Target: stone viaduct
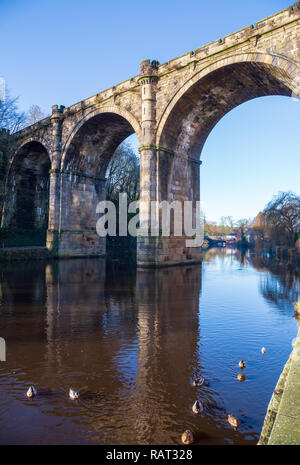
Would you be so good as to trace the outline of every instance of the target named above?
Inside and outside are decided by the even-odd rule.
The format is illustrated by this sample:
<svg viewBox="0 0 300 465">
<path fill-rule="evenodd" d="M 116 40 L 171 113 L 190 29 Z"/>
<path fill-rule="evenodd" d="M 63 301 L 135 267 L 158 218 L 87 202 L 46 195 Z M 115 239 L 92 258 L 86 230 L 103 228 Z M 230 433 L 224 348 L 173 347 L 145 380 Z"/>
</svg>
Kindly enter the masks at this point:
<svg viewBox="0 0 300 465">
<path fill-rule="evenodd" d="M 225 114 L 237 106 L 253 98 L 272 95 L 290 96 L 298 95 L 300 86 L 300 1 L 289 8 L 243 29 L 163 64 L 148 60 L 141 62 L 140 74 L 67 108 L 54 105 L 50 116 L 16 134 L 17 149 L 11 163 L 8 181 L 9 191 L 6 204 L 5 227 L 14 221 L 14 212 L 18 202 L 22 204 L 22 188 L 32 191 L 32 212 L 23 204 L 23 218 L 32 216 L 36 224 L 47 224 L 47 247 L 59 256 L 96 256 L 105 254 L 105 240 L 96 234 L 96 204 L 105 197 L 105 175 L 111 156 L 122 141 L 135 131 L 140 145 L 140 198 L 146 206 L 140 210 L 141 228 L 146 228 L 150 220 L 147 205 L 151 200 L 198 200 L 200 195 L 200 156 L 204 143 L 215 125 Z M 194 262 L 200 258 L 200 248 L 186 248 L 184 237 L 178 237 L 171 233 L 170 237 L 138 237 L 137 256 L 139 266 L 155 266 Z M 41 217 L 42 206 L 49 204 L 46 219 Z M 32 174 L 25 183 L 24 172 Z"/>
</svg>

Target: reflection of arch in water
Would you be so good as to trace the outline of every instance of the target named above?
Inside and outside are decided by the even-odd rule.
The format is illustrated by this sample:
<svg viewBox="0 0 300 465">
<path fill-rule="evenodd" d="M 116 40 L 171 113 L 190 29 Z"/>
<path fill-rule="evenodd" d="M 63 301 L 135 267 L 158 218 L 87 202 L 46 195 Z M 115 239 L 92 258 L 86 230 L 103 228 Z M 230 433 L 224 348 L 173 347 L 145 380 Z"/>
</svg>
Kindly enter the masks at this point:
<svg viewBox="0 0 300 465">
<path fill-rule="evenodd" d="M 47 338 L 47 356 L 49 360 L 49 367 L 52 363 L 60 367 L 65 363 L 66 346 L 68 347 L 69 357 L 69 363 L 74 364 L 75 371 L 76 360 L 82 359 L 82 343 L 81 334 L 78 329 L 82 326 L 93 335 L 97 329 L 102 315 L 103 297 L 103 287 L 105 280 L 105 260 L 101 259 L 93 259 L 85 260 L 77 259 L 76 261 L 72 260 L 65 260 L 48 264 L 45 271 L 47 291 L 47 300 L 46 304 L 47 312 L 46 320 L 47 328 L 46 332 Z M 85 357 L 89 356 L 87 346 Z"/>
<path fill-rule="evenodd" d="M 91 410 L 102 407 L 101 415 L 96 411 L 90 425 L 101 441 L 108 443 L 112 440 L 111 432 L 118 429 L 124 440 L 133 441 L 133 436 L 139 444 L 158 442 L 169 443 L 170 432 L 166 422 L 174 423 L 173 415 L 178 415 L 174 401 L 177 390 L 182 393 L 182 403 L 178 407 L 179 411 L 187 412 L 187 405 L 192 404 L 194 391 L 190 386 L 191 377 L 199 366 L 199 296 L 201 289 L 202 266 L 170 268 L 160 270 L 137 271 L 136 283 L 114 270 L 114 282 L 118 284 L 111 286 L 111 279 L 105 286 L 104 295 L 102 285 L 105 273 L 100 280 L 100 265 L 95 275 L 85 276 L 91 271 L 86 260 L 68 261 L 48 265 L 46 274 L 48 292 L 47 309 L 47 361 L 50 375 L 55 365 L 57 373 L 69 368 L 79 383 L 105 391 L 105 400 L 92 406 Z M 89 336 L 86 343 L 80 338 L 83 333 L 86 326 Z M 179 438 L 181 430 L 170 433 Z M 61 264 L 62 268 L 57 271 L 53 267 Z M 109 420 L 109 429 L 104 427 Z M 80 375 L 83 365 L 85 372 Z M 94 258 L 95 265 L 100 260 Z"/>
<path fill-rule="evenodd" d="M 199 297 L 201 286 L 202 266 L 169 268 L 157 270 L 141 270 L 137 272 L 136 294 L 138 309 L 138 322 L 137 329 L 139 352 L 139 364 L 136 382 L 136 393 L 132 407 L 136 412 L 136 421 L 134 426 L 139 443 L 158 443 L 167 444 L 170 436 L 166 423 L 172 418 L 174 412 L 186 409 L 186 402 L 193 402 L 190 398 L 190 382 L 196 367 L 200 366 L 198 358 Z M 181 392 L 182 402 L 180 406 L 174 405 L 177 390 Z"/>
</svg>

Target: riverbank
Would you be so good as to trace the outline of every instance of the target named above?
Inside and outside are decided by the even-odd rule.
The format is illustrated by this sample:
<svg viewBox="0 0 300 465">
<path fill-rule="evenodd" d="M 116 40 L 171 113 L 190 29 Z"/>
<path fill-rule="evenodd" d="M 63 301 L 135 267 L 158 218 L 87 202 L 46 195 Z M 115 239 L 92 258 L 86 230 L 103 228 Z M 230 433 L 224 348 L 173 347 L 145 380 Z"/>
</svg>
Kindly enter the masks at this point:
<svg viewBox="0 0 300 465">
<path fill-rule="evenodd" d="M 37 260 L 42 260 L 46 259 L 51 258 L 51 254 L 49 250 L 45 247 L 37 247 L 25 246 L 23 247 L 9 247 L 0 249 L 0 262 L 20 261 Z"/>
<path fill-rule="evenodd" d="M 267 412 L 258 445 L 300 445 L 300 328 L 299 326 L 298 334 L 291 354 L 278 381 L 268 406 Z"/>
</svg>

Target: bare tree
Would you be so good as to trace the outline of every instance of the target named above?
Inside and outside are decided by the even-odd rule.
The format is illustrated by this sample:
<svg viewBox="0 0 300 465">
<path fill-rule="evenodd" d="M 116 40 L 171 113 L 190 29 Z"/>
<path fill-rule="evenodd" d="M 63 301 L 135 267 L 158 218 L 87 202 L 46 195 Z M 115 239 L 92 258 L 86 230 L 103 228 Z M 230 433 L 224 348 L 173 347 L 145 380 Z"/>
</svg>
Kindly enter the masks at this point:
<svg viewBox="0 0 300 465">
<path fill-rule="evenodd" d="M 131 146 L 125 142 L 120 145 L 115 152 L 109 164 L 107 172 L 106 195 L 107 200 L 113 201 L 118 213 L 119 207 L 119 193 L 127 193 L 128 197 L 128 202 L 138 200 L 139 196 L 139 159 Z M 133 254 L 136 248 L 136 238 L 130 236 L 124 237 L 112 237 L 108 236 L 107 245 L 107 250 L 110 255 L 121 257 L 125 257 Z M 128 214 L 128 220 L 135 215 L 133 214 Z M 117 213 L 117 225 L 118 223 L 119 216 Z"/>
<path fill-rule="evenodd" d="M 0 100 L 0 129 L 4 129 L 10 131 L 8 132 L 13 133 L 23 128 L 25 123 L 26 119 L 25 113 L 18 110 L 17 101 L 18 103 L 18 97 L 14 98 L 10 96 L 9 92 L 6 92 L 6 97 Z"/>
<path fill-rule="evenodd" d="M 227 217 L 223 216 L 220 218 L 220 222 L 219 231 L 222 236 L 224 236 L 228 233 L 230 228 L 229 224 L 232 218 L 233 217 Z"/>
<path fill-rule="evenodd" d="M 42 112 L 41 108 L 37 105 L 31 105 L 27 113 L 26 120 L 26 125 L 31 125 L 46 117 L 46 115 Z"/>
<path fill-rule="evenodd" d="M 106 198 L 115 202 L 118 202 L 118 194 L 122 192 L 126 192 L 128 196 L 128 202 L 138 200 L 139 196 L 139 160 L 130 144 L 125 142 L 118 147 L 113 155 L 109 164 L 108 169 L 106 188 Z"/>
<path fill-rule="evenodd" d="M 243 224 L 246 228 L 249 227 L 253 220 L 250 218 L 243 218 L 238 220 L 237 220 L 235 224 L 237 228 L 240 228 Z"/>
<path fill-rule="evenodd" d="M 2 99 L 0 99 L 0 216 L 2 222 L 2 210 L 5 194 L 5 184 L 9 161 L 13 152 L 14 143 L 12 134 L 23 128 L 25 123 L 26 118 L 24 112 L 19 112 L 17 103 L 19 98 L 12 98 L 7 90 L 5 93 L 3 91 Z"/>
<path fill-rule="evenodd" d="M 268 204 L 264 210 L 264 215 L 267 226 L 268 234 L 272 242 L 278 245 L 293 247 L 297 239 L 300 229 L 300 196 L 290 191 L 286 192 L 279 192 Z"/>
</svg>

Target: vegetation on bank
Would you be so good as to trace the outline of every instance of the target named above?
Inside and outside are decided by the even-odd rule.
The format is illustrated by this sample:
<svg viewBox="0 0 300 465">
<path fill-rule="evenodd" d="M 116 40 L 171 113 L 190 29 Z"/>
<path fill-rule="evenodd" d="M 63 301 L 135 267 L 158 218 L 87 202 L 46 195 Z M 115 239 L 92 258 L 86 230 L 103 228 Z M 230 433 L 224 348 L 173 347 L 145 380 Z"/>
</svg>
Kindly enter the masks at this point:
<svg viewBox="0 0 300 465">
<path fill-rule="evenodd" d="M 232 217 L 222 217 L 220 226 L 214 223 L 205 223 L 205 236 L 212 237 L 217 237 L 227 239 L 231 234 L 234 238 L 235 244 L 241 247 L 252 247 L 258 252 L 266 251 L 275 252 L 277 247 L 283 250 L 294 249 L 300 251 L 300 196 L 290 191 L 286 192 L 280 192 L 268 203 L 263 211 L 258 213 L 254 220 L 248 219 L 243 219 L 233 223 Z"/>
<path fill-rule="evenodd" d="M 242 226 L 245 228 L 250 227 L 252 220 L 251 218 L 246 218 L 235 221 L 233 219 L 231 216 L 222 216 L 220 222 L 219 226 L 216 222 L 206 222 L 205 220 L 204 231 L 205 235 L 210 236 L 218 236 L 222 237 L 231 234 L 237 234 Z"/>
<path fill-rule="evenodd" d="M 267 246 L 272 248 L 279 247 L 285 249 L 296 248 L 300 253 L 300 197 L 294 193 L 289 191 L 290 192 L 279 192 L 267 205 L 263 211 L 258 214 L 254 221 L 252 226 L 255 236 L 256 248 L 262 248 Z"/>
</svg>

